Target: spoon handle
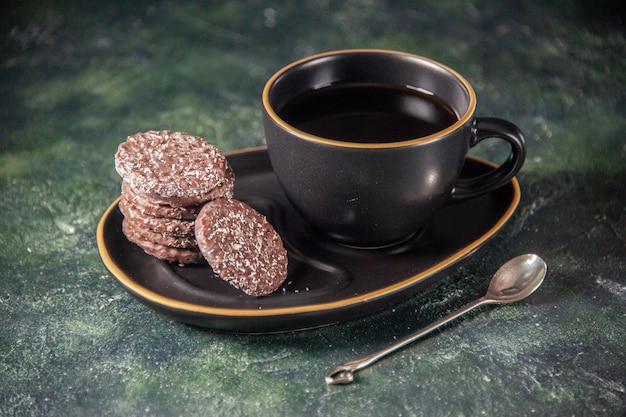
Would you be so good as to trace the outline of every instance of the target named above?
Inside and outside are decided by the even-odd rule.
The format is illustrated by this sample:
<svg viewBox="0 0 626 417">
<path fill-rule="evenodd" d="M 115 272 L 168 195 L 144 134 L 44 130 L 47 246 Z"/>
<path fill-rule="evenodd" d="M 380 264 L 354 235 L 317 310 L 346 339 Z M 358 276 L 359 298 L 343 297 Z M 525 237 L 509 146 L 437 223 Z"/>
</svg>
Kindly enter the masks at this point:
<svg viewBox="0 0 626 417">
<path fill-rule="evenodd" d="M 495 302 L 485 297 L 481 297 L 459 309 L 447 316 L 438 320 L 417 332 L 406 337 L 387 347 L 375 352 L 356 359 L 351 360 L 335 367 L 327 374 L 325 379 L 327 384 L 346 384 L 352 382 L 354 378 L 353 373 L 369 366 L 386 356 L 398 350 L 424 336 L 453 320 L 481 305 Z"/>
</svg>

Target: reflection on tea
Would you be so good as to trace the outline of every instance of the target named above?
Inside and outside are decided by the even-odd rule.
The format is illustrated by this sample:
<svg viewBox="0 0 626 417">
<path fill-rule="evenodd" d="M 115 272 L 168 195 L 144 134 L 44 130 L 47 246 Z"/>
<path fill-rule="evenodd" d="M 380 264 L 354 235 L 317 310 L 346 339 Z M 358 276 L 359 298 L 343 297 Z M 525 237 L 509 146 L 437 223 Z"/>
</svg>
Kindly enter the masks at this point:
<svg viewBox="0 0 626 417">
<path fill-rule="evenodd" d="M 286 122 L 303 131 L 324 138 L 349 142 L 378 143 L 404 141 L 434 134 L 454 124 L 459 119 L 453 109 L 438 97 L 423 91 L 406 87 L 367 83 L 341 83 L 308 91 L 287 102 L 278 113 Z"/>
</svg>

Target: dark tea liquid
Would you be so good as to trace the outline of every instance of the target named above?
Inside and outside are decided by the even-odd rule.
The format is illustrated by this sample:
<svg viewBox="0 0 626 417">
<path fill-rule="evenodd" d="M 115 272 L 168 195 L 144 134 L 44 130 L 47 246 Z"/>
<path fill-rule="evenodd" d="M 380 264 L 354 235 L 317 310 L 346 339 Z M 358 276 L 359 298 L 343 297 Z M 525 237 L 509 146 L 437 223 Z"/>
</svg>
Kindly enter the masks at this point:
<svg viewBox="0 0 626 417">
<path fill-rule="evenodd" d="M 317 136 L 346 142 L 377 143 L 403 141 L 431 135 L 448 127 L 458 121 L 458 117 L 452 108 L 436 96 L 417 90 L 380 84 L 360 83 L 341 83 L 306 92 L 290 101 L 279 111 L 279 115 L 287 122 L 298 129 Z"/>
</svg>

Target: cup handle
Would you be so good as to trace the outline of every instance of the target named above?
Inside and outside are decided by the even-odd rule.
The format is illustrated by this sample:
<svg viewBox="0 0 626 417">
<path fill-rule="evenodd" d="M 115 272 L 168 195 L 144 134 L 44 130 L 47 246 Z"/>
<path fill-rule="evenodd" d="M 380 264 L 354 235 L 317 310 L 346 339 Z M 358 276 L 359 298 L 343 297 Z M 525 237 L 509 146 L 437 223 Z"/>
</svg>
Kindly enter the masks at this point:
<svg viewBox="0 0 626 417">
<path fill-rule="evenodd" d="M 526 145 L 524 136 L 520 129 L 515 125 L 505 120 L 497 118 L 475 118 L 472 130 L 472 135 L 470 147 L 475 146 L 483 140 L 489 138 L 500 138 L 510 143 L 511 147 L 511 152 L 508 158 L 503 164 L 491 171 L 473 178 L 465 178 L 458 180 L 451 194 L 451 202 L 459 202 L 469 198 L 473 198 L 495 190 L 501 187 L 510 181 L 517 173 L 523 165 L 526 155 Z"/>
</svg>

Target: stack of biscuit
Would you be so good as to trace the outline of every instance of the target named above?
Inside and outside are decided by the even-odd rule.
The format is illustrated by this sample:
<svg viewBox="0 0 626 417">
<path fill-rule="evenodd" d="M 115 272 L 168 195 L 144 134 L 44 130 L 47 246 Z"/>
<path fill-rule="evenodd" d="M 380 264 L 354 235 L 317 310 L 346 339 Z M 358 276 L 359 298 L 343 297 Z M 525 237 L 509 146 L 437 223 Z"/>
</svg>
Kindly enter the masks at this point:
<svg viewBox="0 0 626 417">
<path fill-rule="evenodd" d="M 129 136 L 125 142 L 119 145 L 115 158 L 115 168 L 122 178 L 122 194 L 119 207 L 124 217 L 122 227 L 124 235 L 131 241 L 156 258 L 181 265 L 205 262 L 195 237 L 194 224 L 198 213 L 207 202 L 222 198 L 233 198 L 234 175 L 224 155 L 214 146 L 197 136 L 164 130 L 160 131 L 150 131 Z"/>
<path fill-rule="evenodd" d="M 287 253 L 278 234 L 264 216 L 243 202 L 234 199 L 234 174 L 225 157 L 218 149 L 201 138 L 184 133 L 165 130 L 140 133 L 130 136 L 118 148 L 115 158 L 115 166 L 122 179 L 122 195 L 118 206 L 123 215 L 122 230 L 127 239 L 140 247 L 148 254 L 162 260 L 181 265 L 208 262 L 217 275 L 248 295 L 261 296 L 274 292 L 287 277 Z"/>
</svg>

